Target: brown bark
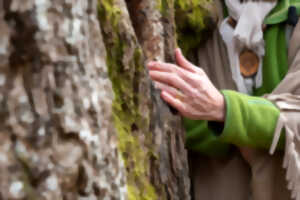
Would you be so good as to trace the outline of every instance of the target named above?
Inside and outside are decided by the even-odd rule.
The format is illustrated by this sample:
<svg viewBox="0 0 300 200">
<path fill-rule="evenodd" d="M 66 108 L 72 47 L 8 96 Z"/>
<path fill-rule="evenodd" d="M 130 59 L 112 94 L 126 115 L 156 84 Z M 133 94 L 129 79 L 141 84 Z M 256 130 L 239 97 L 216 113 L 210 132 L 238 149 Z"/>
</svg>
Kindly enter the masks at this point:
<svg viewBox="0 0 300 200">
<path fill-rule="evenodd" d="M 173 52 L 176 45 L 173 1 L 135 0 L 29 0 L 25 1 L 13 0 L 0 0 L 0 117 L 2 121 L 0 127 L 0 199 L 62 199 L 66 200 L 83 199 L 189 199 L 189 185 L 187 157 L 184 147 L 184 132 L 180 117 L 171 113 L 169 107 L 159 98 L 159 92 L 154 89 L 148 76 L 145 64 L 148 60 L 156 59 L 168 61 L 173 61 Z"/>
</svg>

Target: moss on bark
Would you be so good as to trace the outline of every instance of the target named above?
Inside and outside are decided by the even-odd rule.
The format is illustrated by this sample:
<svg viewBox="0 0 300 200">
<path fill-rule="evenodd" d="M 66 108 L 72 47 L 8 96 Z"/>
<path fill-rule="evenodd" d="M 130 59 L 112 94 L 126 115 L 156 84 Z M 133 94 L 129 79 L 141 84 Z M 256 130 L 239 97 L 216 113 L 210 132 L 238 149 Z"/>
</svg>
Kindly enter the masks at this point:
<svg viewBox="0 0 300 200">
<path fill-rule="evenodd" d="M 196 48 L 200 46 L 198 45 L 205 39 L 208 32 L 214 24 L 214 23 L 211 17 L 211 13 L 207 10 L 205 4 L 213 3 L 212 0 L 175 0 L 175 6 L 176 12 L 175 16 L 176 20 L 178 41 L 178 45 L 183 49 L 184 53 L 187 53 Z"/>
<path fill-rule="evenodd" d="M 136 39 L 131 34 L 120 31 L 121 22 L 123 13 L 116 5 L 114 0 L 99 0 L 99 11 L 100 23 L 104 23 L 105 30 L 104 35 L 107 51 L 107 63 L 109 76 L 111 80 L 115 97 L 113 104 L 114 123 L 118 133 L 119 150 L 122 154 L 127 172 L 127 180 L 128 198 L 131 200 L 148 200 L 157 199 L 156 192 L 149 179 L 149 161 L 152 156 L 150 145 L 152 141 L 151 133 L 147 133 L 150 121 L 149 117 L 139 112 L 139 101 L 141 93 L 138 94 L 136 86 L 140 83 L 136 81 L 141 79 L 142 73 L 144 69 L 143 64 L 143 58 L 142 51 L 138 45 Z M 124 57 L 131 56 L 127 59 L 130 63 L 124 63 Z M 124 55 L 128 52 L 132 51 L 132 48 L 134 48 L 132 55 Z M 144 140 L 142 143 L 139 137 L 144 134 Z"/>
</svg>

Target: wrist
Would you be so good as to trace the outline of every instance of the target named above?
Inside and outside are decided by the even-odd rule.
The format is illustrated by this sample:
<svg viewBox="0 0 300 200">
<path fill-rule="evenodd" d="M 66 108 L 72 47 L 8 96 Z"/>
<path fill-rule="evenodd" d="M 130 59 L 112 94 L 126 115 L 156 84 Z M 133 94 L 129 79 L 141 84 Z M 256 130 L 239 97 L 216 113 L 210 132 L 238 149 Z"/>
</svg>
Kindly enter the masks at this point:
<svg viewBox="0 0 300 200">
<path fill-rule="evenodd" d="M 216 106 L 215 112 L 214 121 L 223 122 L 225 121 L 225 101 L 224 97 L 220 92 L 218 96 L 216 99 L 216 104 L 215 108 Z"/>
</svg>

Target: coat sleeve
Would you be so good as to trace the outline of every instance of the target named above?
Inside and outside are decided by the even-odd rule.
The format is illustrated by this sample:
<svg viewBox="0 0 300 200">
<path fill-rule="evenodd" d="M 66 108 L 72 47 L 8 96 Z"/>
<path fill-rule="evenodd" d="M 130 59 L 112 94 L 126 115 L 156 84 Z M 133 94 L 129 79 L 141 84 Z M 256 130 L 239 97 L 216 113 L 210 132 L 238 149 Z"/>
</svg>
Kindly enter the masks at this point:
<svg viewBox="0 0 300 200">
<path fill-rule="evenodd" d="M 186 147 L 191 150 L 196 151 L 209 156 L 225 156 L 230 150 L 230 144 L 238 146 L 270 149 L 275 129 L 280 113 L 279 109 L 270 101 L 264 98 L 245 95 L 241 93 L 229 90 L 223 90 L 222 92 L 224 96 L 226 104 L 226 114 L 225 123 L 202 121 L 198 121 L 185 119 L 184 122 L 187 132 L 186 139 Z M 277 149 L 284 149 L 284 137 L 282 133 Z"/>
<path fill-rule="evenodd" d="M 230 144 L 240 147 L 249 147 L 269 149 L 272 142 L 274 133 L 280 113 L 279 109 L 270 101 L 264 98 L 245 95 L 241 93 L 230 90 L 223 90 L 222 92 L 224 96 L 226 104 L 226 114 L 225 123 L 202 121 L 197 121 L 185 119 L 184 121 L 187 132 L 186 141 L 186 148 L 211 156 L 225 156 L 230 150 Z M 284 137 L 282 133 L 281 135 L 277 149 L 284 149 Z"/>
<path fill-rule="evenodd" d="M 278 108 L 270 101 L 264 98 L 260 97 L 255 97 L 246 95 L 233 91 L 227 90 L 223 90 L 222 92 L 224 96 L 226 104 L 226 115 L 224 127 L 222 131 L 218 133 L 215 129 L 215 134 L 219 135 L 220 139 L 224 142 L 233 144 L 237 146 L 245 146 L 259 148 L 264 148 L 269 149 L 273 139 L 274 132 L 276 127 L 280 112 Z M 284 137 L 281 137 L 278 148 L 281 149 L 284 147 Z"/>
<path fill-rule="evenodd" d="M 186 147 L 190 150 L 198 152 L 208 156 L 221 157 L 227 155 L 231 147 L 230 148 L 231 145 L 223 141 L 215 134 L 214 130 L 210 129 L 208 126 L 208 122 L 206 121 L 201 121 L 186 119 L 184 119 L 184 123 L 186 130 Z"/>
</svg>

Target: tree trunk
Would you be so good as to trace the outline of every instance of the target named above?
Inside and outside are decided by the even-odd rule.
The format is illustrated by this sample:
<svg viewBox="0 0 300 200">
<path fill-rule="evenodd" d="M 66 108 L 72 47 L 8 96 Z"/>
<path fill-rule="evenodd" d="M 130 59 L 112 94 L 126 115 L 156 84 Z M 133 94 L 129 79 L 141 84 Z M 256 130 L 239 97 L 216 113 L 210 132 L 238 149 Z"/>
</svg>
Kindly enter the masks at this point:
<svg viewBox="0 0 300 200">
<path fill-rule="evenodd" d="M 0 117 L 2 121 L 0 127 L 0 199 L 92 200 L 97 199 L 168 199 L 189 200 L 190 184 L 188 171 L 187 154 L 184 148 L 184 132 L 180 116 L 172 113 L 169 107 L 159 98 L 159 93 L 152 85 L 145 67 L 147 61 L 155 59 L 174 62 L 173 54 L 176 44 L 173 0 L 29 0 L 25 1 L 15 0 L 0 0 Z"/>
</svg>

